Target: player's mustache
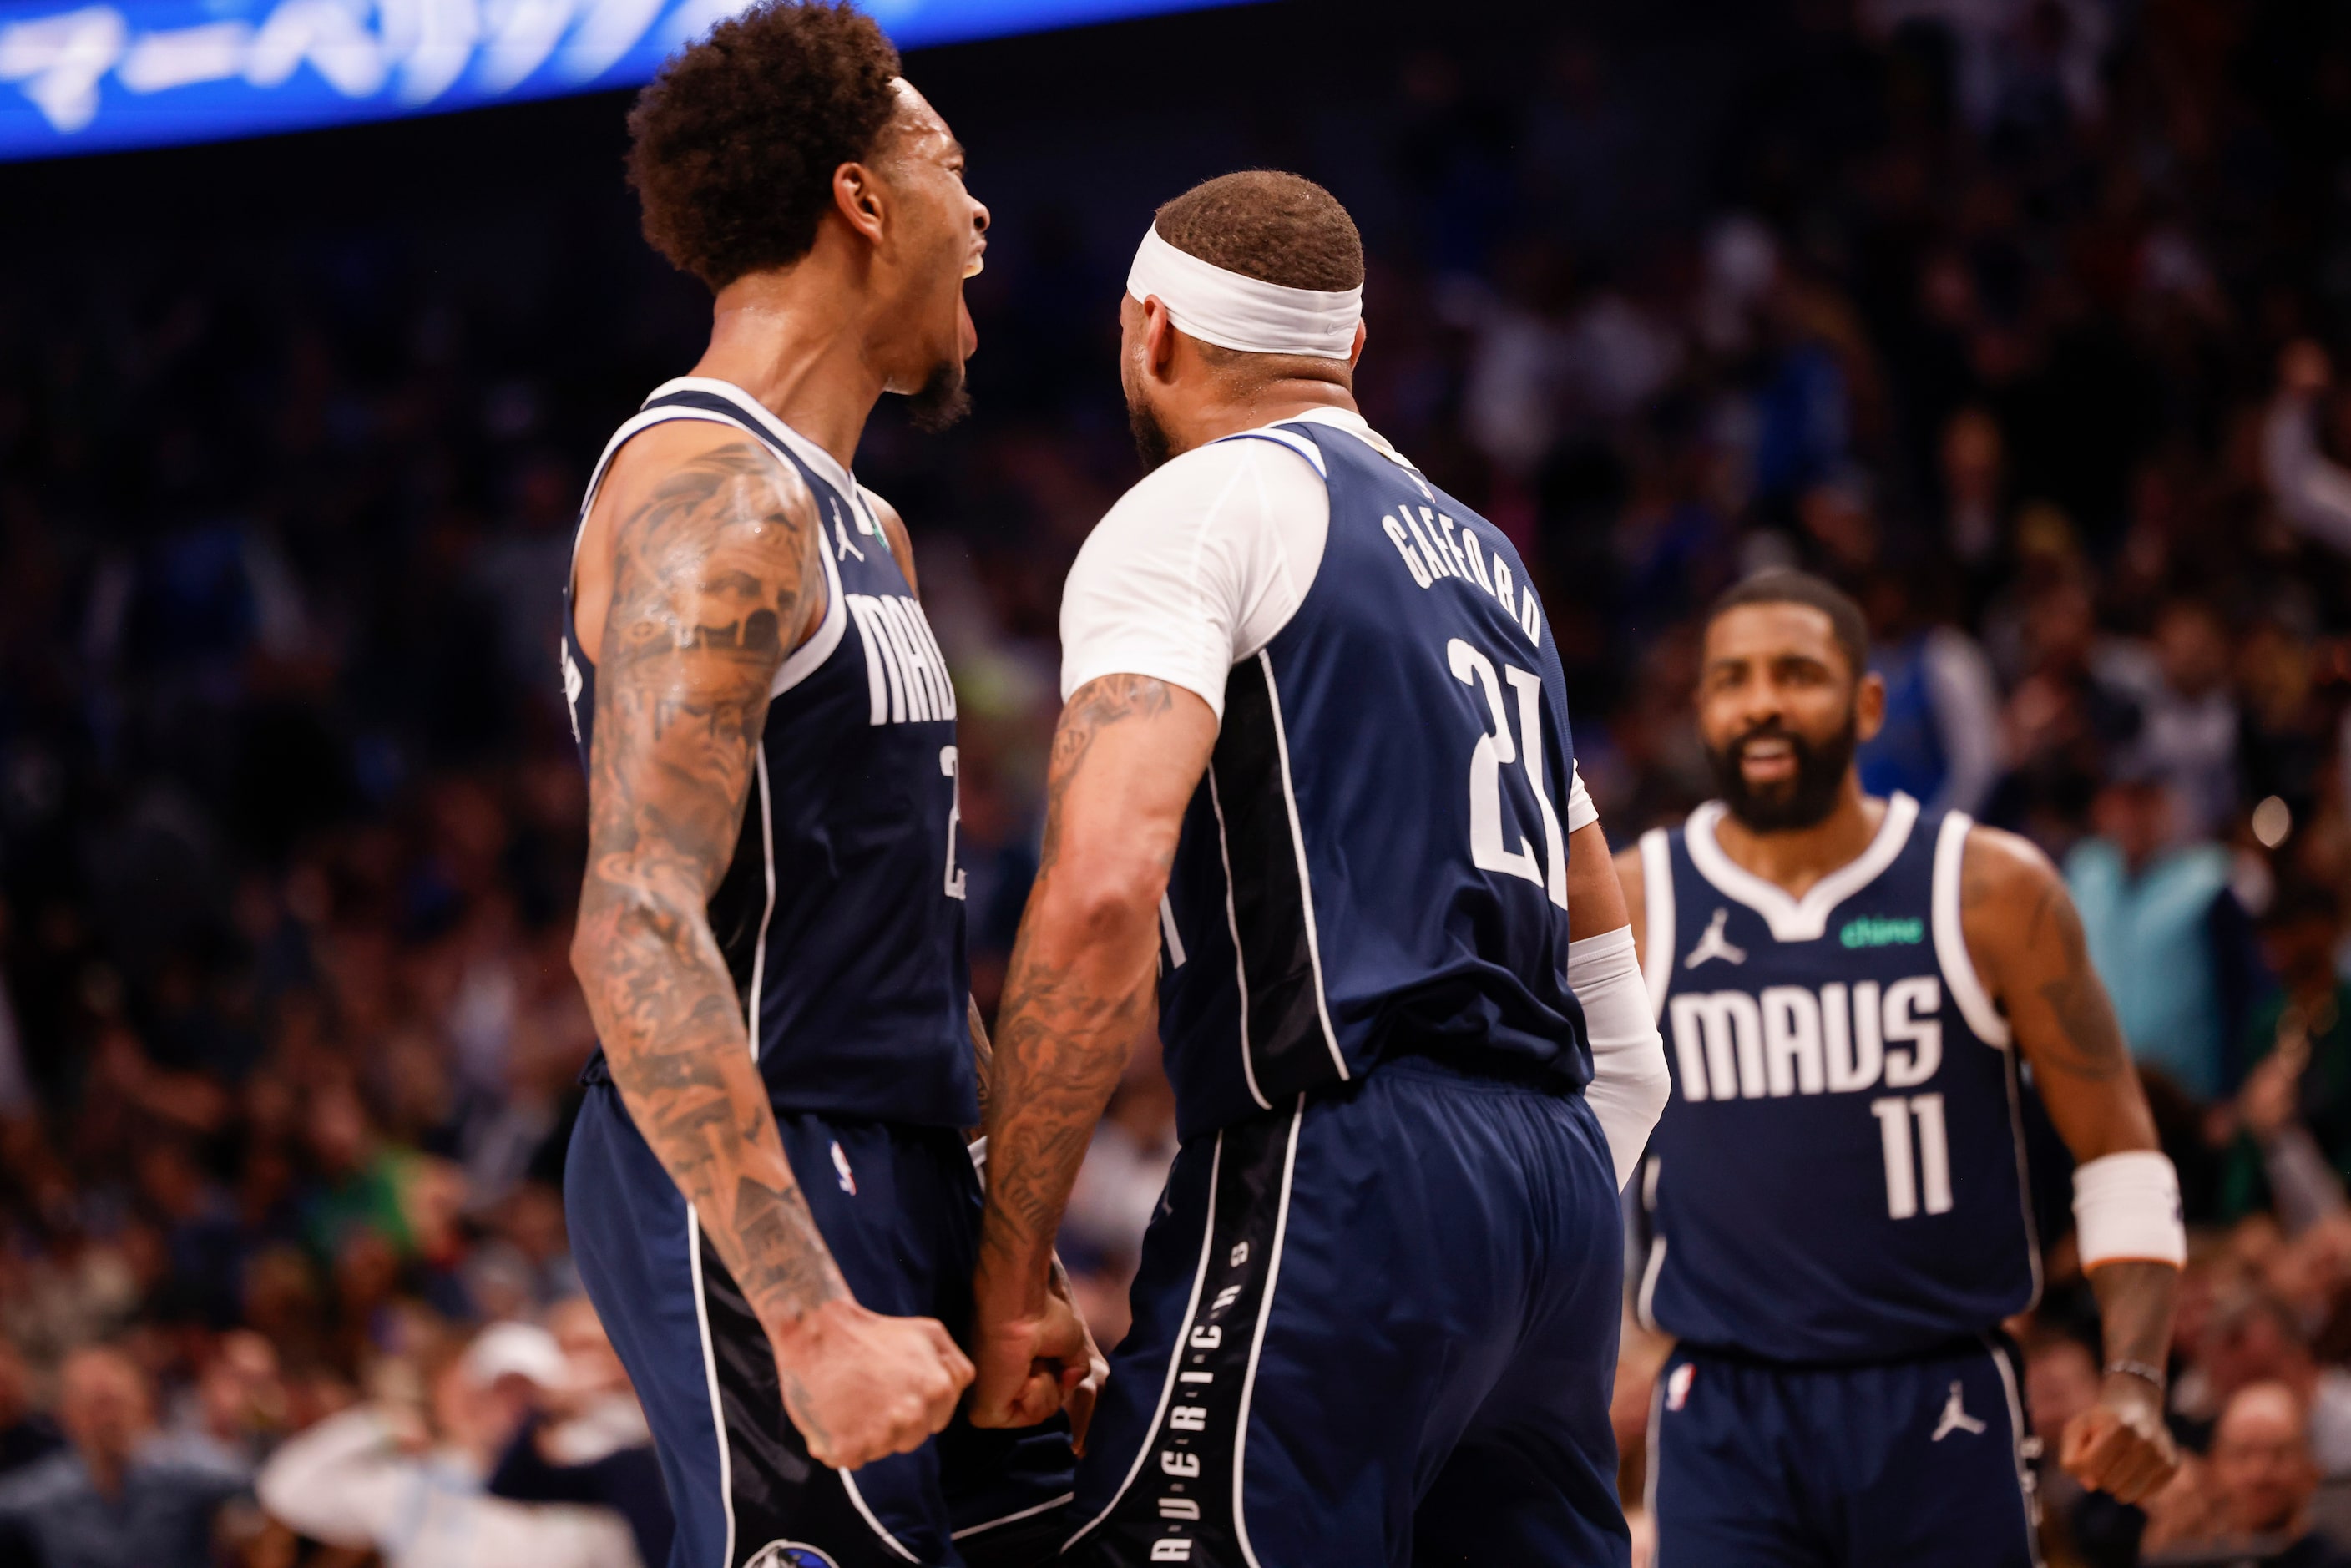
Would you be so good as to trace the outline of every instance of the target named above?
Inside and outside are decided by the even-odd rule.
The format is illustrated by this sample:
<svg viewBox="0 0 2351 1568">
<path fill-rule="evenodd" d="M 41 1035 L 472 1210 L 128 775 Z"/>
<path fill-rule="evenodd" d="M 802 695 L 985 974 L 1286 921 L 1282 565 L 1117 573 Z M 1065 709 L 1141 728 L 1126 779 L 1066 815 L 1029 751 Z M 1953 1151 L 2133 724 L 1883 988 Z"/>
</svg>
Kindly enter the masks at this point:
<svg viewBox="0 0 2351 1568">
<path fill-rule="evenodd" d="M 1801 759 L 1810 755 L 1812 747 L 1803 737 L 1787 727 L 1779 718 L 1772 718 L 1752 727 L 1734 738 L 1726 749 L 1732 758 L 1742 758 L 1747 747 L 1757 741 L 1769 739 L 1786 741 Z"/>
</svg>

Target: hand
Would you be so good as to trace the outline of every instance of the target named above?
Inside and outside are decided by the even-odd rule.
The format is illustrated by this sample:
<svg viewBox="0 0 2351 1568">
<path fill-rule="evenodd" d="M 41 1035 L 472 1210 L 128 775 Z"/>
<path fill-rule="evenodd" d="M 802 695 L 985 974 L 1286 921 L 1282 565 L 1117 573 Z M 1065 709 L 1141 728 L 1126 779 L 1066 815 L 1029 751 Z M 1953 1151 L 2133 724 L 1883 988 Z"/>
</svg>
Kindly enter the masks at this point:
<svg viewBox="0 0 2351 1568">
<path fill-rule="evenodd" d="M 820 1463 L 847 1471 L 885 1456 L 912 1451 L 946 1425 L 973 1375 L 973 1366 L 943 1326 L 933 1319 L 891 1317 L 867 1311 L 846 1297 L 837 1297 L 781 1331 L 770 1330 L 786 1412 Z"/>
<path fill-rule="evenodd" d="M 1073 1451 L 1082 1458 L 1093 1412 L 1109 1375 L 1108 1364 L 1081 1312 L 1087 1371 L 1081 1382 L 1066 1390 L 1064 1405 L 1071 1427 Z M 1057 1254 L 1053 1260 L 1049 1287 L 1052 1293 L 1076 1312 L 1071 1282 Z"/>
<path fill-rule="evenodd" d="M 990 1301 L 995 1295 L 983 1280 L 976 1302 L 973 1344 L 977 1364 L 970 1421 L 978 1427 L 1019 1427 L 1039 1425 L 1072 1402 L 1081 1389 L 1092 1388 L 1082 1398 L 1083 1412 L 1072 1408 L 1073 1429 L 1081 1413 L 1090 1420 L 1093 1391 L 1098 1391 L 1097 1366 L 1105 1376 L 1107 1369 L 1066 1291 L 1048 1291 L 1032 1312 L 1014 1312 Z"/>
<path fill-rule="evenodd" d="M 2159 1394 L 2150 1384 L 2125 1373 L 2106 1377 L 2098 1402 L 2069 1423 L 2061 1442 L 2061 1463 L 2085 1489 L 2105 1491 L 2126 1504 L 2137 1504 L 2168 1485 L 2179 1467 L 2179 1458 L 2164 1420 Z"/>
</svg>

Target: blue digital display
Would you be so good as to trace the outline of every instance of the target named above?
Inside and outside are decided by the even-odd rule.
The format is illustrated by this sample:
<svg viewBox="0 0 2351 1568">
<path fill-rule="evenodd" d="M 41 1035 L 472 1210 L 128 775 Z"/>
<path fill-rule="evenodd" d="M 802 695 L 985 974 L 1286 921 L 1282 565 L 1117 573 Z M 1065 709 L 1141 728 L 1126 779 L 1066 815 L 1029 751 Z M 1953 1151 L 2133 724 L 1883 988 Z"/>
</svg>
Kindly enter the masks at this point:
<svg viewBox="0 0 2351 1568">
<path fill-rule="evenodd" d="M 0 6 L 0 161 L 253 135 L 641 84 L 672 51 L 746 5 L 746 0 L 5 0 Z M 865 0 L 867 7 L 903 48 L 1241 2 L 1238 0 Z"/>
</svg>

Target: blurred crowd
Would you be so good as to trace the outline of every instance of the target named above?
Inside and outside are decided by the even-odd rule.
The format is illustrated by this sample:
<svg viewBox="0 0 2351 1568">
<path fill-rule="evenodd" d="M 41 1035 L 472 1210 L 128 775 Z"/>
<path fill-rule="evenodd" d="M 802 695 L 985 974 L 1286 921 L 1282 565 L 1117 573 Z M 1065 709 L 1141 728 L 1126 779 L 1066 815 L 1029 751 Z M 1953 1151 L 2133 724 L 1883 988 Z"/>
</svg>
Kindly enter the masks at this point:
<svg viewBox="0 0 2351 1568">
<path fill-rule="evenodd" d="M 1700 0 L 1582 25 L 1499 3 L 1459 7 L 1455 38 L 1407 29 L 1331 101 L 1252 108 L 1206 146 L 1167 112 L 1123 109 L 1090 150 L 1136 184 L 1095 214 L 1063 181 L 1068 127 L 937 69 L 998 226 L 974 301 L 976 417 L 938 440 L 878 418 L 859 472 L 908 515 L 963 707 L 963 828 L 976 992 L 991 1010 L 1034 859 L 1061 580 L 1085 531 L 1135 474 L 1113 369 L 1115 301 L 1142 213 L 1196 176 L 1263 162 L 1322 178 L 1363 217 L 1373 263 L 1360 399 L 1375 427 L 1517 539 L 1538 576 L 1570 674 L 1582 770 L 1619 843 L 1708 792 L 1690 719 L 1697 612 L 1745 571 L 1794 560 L 1849 584 L 1872 615 L 1891 718 L 1863 760 L 1868 779 L 2030 834 L 2064 866 L 2181 1172 L 2196 1241 L 2175 1346 L 2173 1414 L 2191 1463 L 2144 1514 L 2042 1478 L 2053 1562 L 2351 1563 L 2351 13 L 2317 0 Z M 54 229 L 0 253 L 0 1564 L 630 1563 L 666 1550 L 642 1422 L 568 1265 L 559 1192 L 564 1140 L 591 1032 L 565 958 L 585 801 L 553 670 L 577 497 L 606 431 L 698 350 L 703 302 L 643 251 L 608 160 L 585 178 L 316 222 L 289 208 L 131 245 Z M 1081 1178 L 1063 1247 L 1106 1343 L 1173 1145 L 1169 1096 L 1145 1040 Z M 2032 1425 L 2046 1444 L 2097 1389 L 2095 1313 L 2068 1251 L 2063 1147 L 2033 1130 L 2050 1291 L 2020 1336 Z M 1658 1345 L 1629 1326 L 1618 1405 L 1632 1500 Z"/>
</svg>

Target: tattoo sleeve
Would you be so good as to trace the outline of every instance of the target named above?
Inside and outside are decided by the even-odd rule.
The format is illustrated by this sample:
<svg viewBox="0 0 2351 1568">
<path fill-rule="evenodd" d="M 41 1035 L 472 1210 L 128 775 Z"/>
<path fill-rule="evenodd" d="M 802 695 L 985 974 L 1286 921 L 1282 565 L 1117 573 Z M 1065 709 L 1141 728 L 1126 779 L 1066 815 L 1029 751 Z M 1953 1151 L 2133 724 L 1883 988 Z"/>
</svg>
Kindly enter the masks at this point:
<svg viewBox="0 0 2351 1568">
<path fill-rule="evenodd" d="M 981 1115 L 982 1127 L 972 1131 L 971 1136 L 977 1137 L 983 1134 L 990 1104 L 994 1056 L 991 1041 L 976 998 L 967 996 L 967 1029 L 972 1043 L 977 1094 Z"/>
<path fill-rule="evenodd" d="M 589 853 L 573 956 L 617 1085 L 632 1115 L 761 1322 L 774 1331 L 847 1291 L 788 1164 L 736 988 L 708 922 L 707 903 L 728 866 L 744 821 L 774 674 L 823 588 L 812 502 L 758 447 L 745 440 L 721 445 L 674 468 L 615 523 L 612 596 L 598 659 Z"/>
<path fill-rule="evenodd" d="M 1089 820 L 1100 824 L 1116 815 L 1147 843 L 1148 870 L 1164 886 L 1181 811 L 1156 826 L 1137 820 L 1123 779 L 1090 775 L 1097 743 L 1116 727 L 1148 725 L 1174 706 L 1169 687 L 1148 676 L 1113 675 L 1091 683 L 1073 695 L 1056 729 L 1049 768 L 1046 824 L 1038 881 L 1016 942 L 999 1011 L 988 1122 L 988 1204 L 981 1239 L 983 1264 L 1042 1290 L 1056 1232 L 1092 1132 L 1124 1068 L 1127 1049 L 1150 1014 L 1156 981 L 1156 898 L 1106 896 L 1070 858 L 1072 814 L 1082 793 Z M 1181 780 L 1186 794 L 1198 771 Z"/>
</svg>

